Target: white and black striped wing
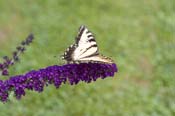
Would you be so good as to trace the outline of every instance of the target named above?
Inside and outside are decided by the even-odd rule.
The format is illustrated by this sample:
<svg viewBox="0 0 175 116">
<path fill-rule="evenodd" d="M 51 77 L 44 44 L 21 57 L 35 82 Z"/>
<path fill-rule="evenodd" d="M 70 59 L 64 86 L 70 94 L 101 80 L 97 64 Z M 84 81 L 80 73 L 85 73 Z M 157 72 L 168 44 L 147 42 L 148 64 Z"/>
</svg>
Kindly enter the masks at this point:
<svg viewBox="0 0 175 116">
<path fill-rule="evenodd" d="M 113 62 L 110 58 L 103 56 L 99 54 L 98 49 L 97 42 L 96 44 L 95 38 L 91 32 L 84 26 L 81 26 L 79 29 L 78 35 L 77 35 L 75 44 L 73 44 L 69 47 L 67 49 L 64 54 L 63 59 L 65 59 L 68 63 L 71 62 L 77 62 L 75 61 L 82 62 L 100 62 L 109 63 L 113 63 Z"/>
<path fill-rule="evenodd" d="M 98 52 L 98 48 L 97 44 L 95 40 L 95 38 L 91 32 L 84 26 L 82 26 L 79 28 L 79 32 L 77 37 L 76 38 L 76 43 L 77 47 L 74 52 L 73 54 L 74 60 L 81 60 L 83 58 L 91 57 L 99 54 Z"/>
</svg>

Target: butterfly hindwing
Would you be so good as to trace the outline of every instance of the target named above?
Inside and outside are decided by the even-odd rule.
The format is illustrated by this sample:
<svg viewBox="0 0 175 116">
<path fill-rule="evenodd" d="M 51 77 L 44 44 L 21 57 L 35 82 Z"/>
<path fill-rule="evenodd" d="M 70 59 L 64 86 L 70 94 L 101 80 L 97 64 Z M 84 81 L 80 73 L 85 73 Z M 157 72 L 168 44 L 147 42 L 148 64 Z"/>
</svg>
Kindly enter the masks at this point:
<svg viewBox="0 0 175 116">
<path fill-rule="evenodd" d="M 72 45 L 68 47 L 64 53 L 63 58 L 64 59 L 69 62 L 72 61 L 73 61 L 73 59 L 72 55 L 75 49 L 76 49 L 76 45 L 74 44 L 72 44 Z"/>
</svg>

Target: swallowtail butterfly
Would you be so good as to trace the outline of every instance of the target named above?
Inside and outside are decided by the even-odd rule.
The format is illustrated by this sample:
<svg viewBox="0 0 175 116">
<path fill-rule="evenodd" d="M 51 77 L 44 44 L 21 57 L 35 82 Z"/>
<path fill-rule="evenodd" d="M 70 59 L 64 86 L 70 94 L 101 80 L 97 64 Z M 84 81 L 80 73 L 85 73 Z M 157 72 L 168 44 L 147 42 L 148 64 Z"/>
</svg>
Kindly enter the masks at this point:
<svg viewBox="0 0 175 116">
<path fill-rule="evenodd" d="M 67 63 L 85 63 L 90 62 L 97 63 L 95 62 L 100 63 L 113 63 L 113 60 L 100 54 L 99 53 L 98 47 L 96 42 L 95 39 L 94 35 L 83 25 L 81 26 L 80 26 L 78 34 L 76 38 L 75 39 L 75 43 L 69 46 L 65 52 L 64 51 L 63 59 L 67 61 Z"/>
</svg>

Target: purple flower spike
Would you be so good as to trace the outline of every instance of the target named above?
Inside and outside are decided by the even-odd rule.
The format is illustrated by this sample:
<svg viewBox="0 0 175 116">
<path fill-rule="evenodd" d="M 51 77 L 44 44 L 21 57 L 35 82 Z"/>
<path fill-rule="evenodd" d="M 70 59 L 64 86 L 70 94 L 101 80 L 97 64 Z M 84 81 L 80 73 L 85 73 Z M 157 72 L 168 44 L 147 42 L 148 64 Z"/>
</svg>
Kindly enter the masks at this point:
<svg viewBox="0 0 175 116">
<path fill-rule="evenodd" d="M 26 46 L 30 44 L 30 42 L 31 44 L 34 38 L 33 34 L 29 34 L 27 38 L 25 39 L 27 40 L 22 41 L 20 45 L 16 47 L 16 50 L 12 53 L 12 57 L 4 56 L 3 59 L 4 60 L 3 63 L 0 63 L 0 75 L 7 76 L 8 76 L 8 68 L 13 65 L 18 61 L 21 60 L 19 58 L 20 54 L 24 53 L 25 49 L 26 51 Z"/>
<path fill-rule="evenodd" d="M 0 80 L 0 99 L 3 103 L 4 102 L 8 100 L 8 96 L 11 91 L 14 91 L 16 98 L 19 99 L 23 96 L 25 95 L 25 90 L 31 90 L 39 92 L 42 92 L 45 86 L 52 84 L 57 88 L 59 88 L 63 82 L 64 84 L 67 80 L 71 85 L 78 84 L 78 82 L 83 81 L 87 83 L 89 83 L 93 81 L 95 81 L 99 78 L 101 78 L 103 79 L 109 76 L 114 76 L 114 73 L 118 71 L 117 68 L 116 64 L 109 64 L 91 63 L 82 63 L 78 64 L 66 64 L 62 66 L 55 65 L 53 66 L 46 67 L 46 68 L 35 71 L 35 70 L 30 71 L 27 73 L 23 75 L 12 76 L 9 80 L 3 80 L 5 81 Z"/>
</svg>

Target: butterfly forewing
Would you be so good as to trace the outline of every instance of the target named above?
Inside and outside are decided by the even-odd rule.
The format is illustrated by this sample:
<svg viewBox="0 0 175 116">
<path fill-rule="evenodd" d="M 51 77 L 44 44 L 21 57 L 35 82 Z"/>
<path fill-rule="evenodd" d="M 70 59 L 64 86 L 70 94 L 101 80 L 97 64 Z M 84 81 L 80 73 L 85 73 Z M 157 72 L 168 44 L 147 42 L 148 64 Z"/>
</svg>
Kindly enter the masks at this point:
<svg viewBox="0 0 175 116">
<path fill-rule="evenodd" d="M 75 50 L 74 54 L 74 58 L 77 60 L 91 55 L 93 54 L 97 54 L 98 53 L 98 49 L 95 39 L 93 35 L 85 26 L 81 26 L 79 30 L 79 33 L 76 39 L 76 42 L 78 46 Z"/>
</svg>

